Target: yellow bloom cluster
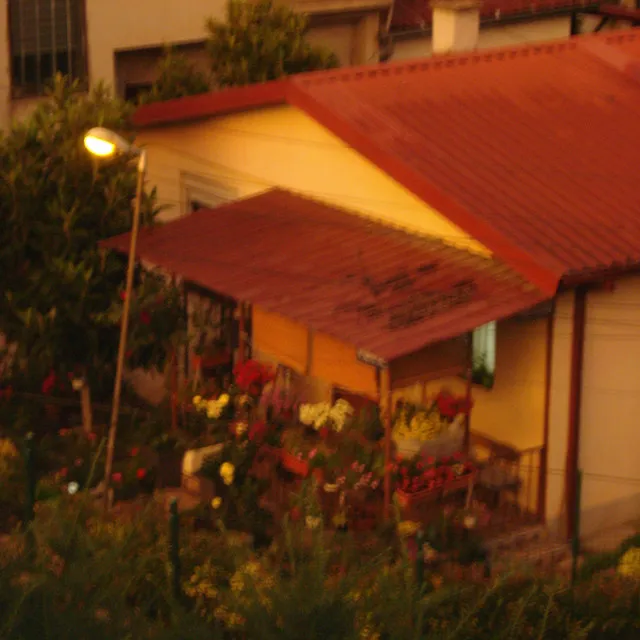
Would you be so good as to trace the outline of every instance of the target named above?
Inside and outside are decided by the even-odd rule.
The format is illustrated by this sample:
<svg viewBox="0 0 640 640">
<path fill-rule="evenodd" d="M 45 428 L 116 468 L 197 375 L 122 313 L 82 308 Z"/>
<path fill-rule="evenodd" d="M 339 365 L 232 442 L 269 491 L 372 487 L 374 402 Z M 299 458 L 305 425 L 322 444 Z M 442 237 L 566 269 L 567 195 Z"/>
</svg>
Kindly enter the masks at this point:
<svg viewBox="0 0 640 640">
<path fill-rule="evenodd" d="M 640 580 L 640 547 L 634 547 L 627 550 L 620 560 L 618 568 L 618 573 L 623 576 Z"/>
<path fill-rule="evenodd" d="M 228 486 L 232 484 L 234 480 L 235 470 L 235 466 L 227 461 L 220 466 L 219 473 L 224 483 Z"/>
<path fill-rule="evenodd" d="M 239 614 L 230 611 L 226 606 L 220 606 L 215 609 L 214 613 L 214 617 L 222 622 L 230 628 L 236 628 L 240 627 L 244 625 L 245 621 Z"/>
<path fill-rule="evenodd" d="M 398 523 L 397 527 L 398 535 L 401 537 L 406 537 L 411 536 L 416 534 L 420 527 L 419 523 L 413 521 L 405 520 Z"/>
<path fill-rule="evenodd" d="M 13 442 L 9 439 L 0 439 L 0 476 L 6 476 L 10 471 L 16 458 L 19 456 L 18 452 Z"/>
<path fill-rule="evenodd" d="M 406 412 L 402 411 L 396 420 L 393 429 L 394 435 L 400 438 L 421 440 L 423 442 L 435 439 L 439 436 L 443 428 L 443 424 L 439 416 L 435 415 L 429 415 L 423 411 L 418 411 L 408 422 L 408 417 Z"/>
<path fill-rule="evenodd" d="M 193 574 L 190 579 L 184 586 L 185 593 L 190 597 L 197 598 L 199 603 L 199 608 L 203 609 L 206 605 L 206 601 L 211 600 L 215 600 L 219 597 L 219 592 L 215 585 L 216 570 L 211 563 L 207 561 L 202 565 L 196 567 Z"/>
<path fill-rule="evenodd" d="M 207 417 L 211 419 L 215 419 L 219 418 L 224 410 L 229 405 L 230 398 L 228 394 L 222 394 L 216 399 L 206 399 L 199 395 L 197 395 L 192 399 L 192 403 L 196 410 L 206 413 Z"/>
<path fill-rule="evenodd" d="M 324 427 L 331 427 L 337 432 L 342 431 L 349 418 L 353 415 L 354 409 L 346 400 L 340 399 L 332 406 L 327 402 L 322 402 L 314 404 L 301 404 L 299 412 L 300 423 L 318 430 Z"/>
<path fill-rule="evenodd" d="M 255 561 L 249 561 L 237 570 L 231 578 L 230 583 L 231 588 L 241 602 L 243 599 L 240 594 L 244 593 L 252 587 L 258 598 L 261 605 L 267 609 L 271 607 L 271 600 L 267 594 L 275 587 L 275 581 L 273 576 L 269 575 L 259 562 Z"/>
</svg>

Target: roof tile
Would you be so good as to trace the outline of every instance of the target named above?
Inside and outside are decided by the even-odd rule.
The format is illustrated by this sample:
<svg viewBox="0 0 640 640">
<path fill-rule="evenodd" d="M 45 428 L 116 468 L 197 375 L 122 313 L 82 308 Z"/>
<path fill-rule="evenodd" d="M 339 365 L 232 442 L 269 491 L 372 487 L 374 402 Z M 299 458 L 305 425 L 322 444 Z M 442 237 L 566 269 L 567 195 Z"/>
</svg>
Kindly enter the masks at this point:
<svg viewBox="0 0 640 640">
<path fill-rule="evenodd" d="M 141 231 L 137 253 L 140 258 L 215 291 L 263 307 L 389 360 L 439 341 L 462 334 L 486 322 L 506 317 L 534 306 L 545 297 L 501 262 L 449 246 L 439 239 L 415 236 L 363 217 L 278 189 L 211 210 L 199 211 L 162 226 Z M 128 233 L 105 242 L 108 247 L 127 252 L 129 240 Z"/>
<path fill-rule="evenodd" d="M 136 121 L 143 126 L 216 115 L 234 109 L 257 107 L 257 95 L 269 94 L 268 105 L 280 100 L 303 110 L 365 157 L 486 246 L 525 277 L 548 291 L 561 279 L 591 278 L 603 271 L 640 266 L 640 205 L 638 199 L 637 149 L 640 143 L 640 30 L 633 29 L 585 36 L 563 41 L 300 75 L 277 83 L 228 91 L 140 109 Z"/>
</svg>

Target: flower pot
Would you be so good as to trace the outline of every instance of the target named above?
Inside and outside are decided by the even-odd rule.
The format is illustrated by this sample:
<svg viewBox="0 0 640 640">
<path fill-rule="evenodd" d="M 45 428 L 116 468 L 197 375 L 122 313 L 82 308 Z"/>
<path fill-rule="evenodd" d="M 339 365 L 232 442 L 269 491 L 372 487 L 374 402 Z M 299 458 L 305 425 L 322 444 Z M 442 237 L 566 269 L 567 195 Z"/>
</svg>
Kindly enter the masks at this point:
<svg viewBox="0 0 640 640">
<path fill-rule="evenodd" d="M 180 487 L 182 480 L 182 468 L 183 456 L 182 452 L 176 450 L 158 451 L 157 488 Z"/>
<path fill-rule="evenodd" d="M 283 451 L 281 460 L 283 468 L 293 474 L 303 477 L 309 476 L 309 466 L 308 461 L 303 460 L 286 451 Z"/>
</svg>

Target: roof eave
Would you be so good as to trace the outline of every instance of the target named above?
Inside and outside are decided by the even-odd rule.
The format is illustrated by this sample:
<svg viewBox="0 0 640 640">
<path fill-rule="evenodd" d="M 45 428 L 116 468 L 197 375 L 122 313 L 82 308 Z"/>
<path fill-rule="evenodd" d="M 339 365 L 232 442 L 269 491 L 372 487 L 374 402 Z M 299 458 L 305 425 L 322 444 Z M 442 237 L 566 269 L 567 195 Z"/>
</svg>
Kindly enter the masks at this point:
<svg viewBox="0 0 640 640">
<path fill-rule="evenodd" d="M 139 108 L 134 114 L 133 125 L 140 129 L 161 126 L 175 125 L 248 110 L 281 105 L 287 103 L 287 91 L 288 81 L 285 79 L 236 88 L 232 88 L 145 105 Z"/>
</svg>

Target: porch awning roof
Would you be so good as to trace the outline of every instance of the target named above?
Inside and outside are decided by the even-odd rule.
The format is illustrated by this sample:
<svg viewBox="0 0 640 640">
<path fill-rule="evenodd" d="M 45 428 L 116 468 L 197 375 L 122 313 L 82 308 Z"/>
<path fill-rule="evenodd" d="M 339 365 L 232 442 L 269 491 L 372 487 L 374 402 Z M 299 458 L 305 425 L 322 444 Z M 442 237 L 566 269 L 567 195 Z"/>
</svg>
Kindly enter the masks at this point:
<svg viewBox="0 0 640 640">
<path fill-rule="evenodd" d="M 437 238 L 413 235 L 354 213 L 277 189 L 209 210 L 201 210 L 161 226 L 141 230 L 138 245 L 137 257 L 207 288 L 289 318 L 389 361 L 434 343 L 465 333 L 487 322 L 508 317 L 542 302 L 546 296 L 500 261 L 451 246 Z M 129 251 L 129 233 L 106 240 L 102 245 L 123 252 Z"/>
</svg>

